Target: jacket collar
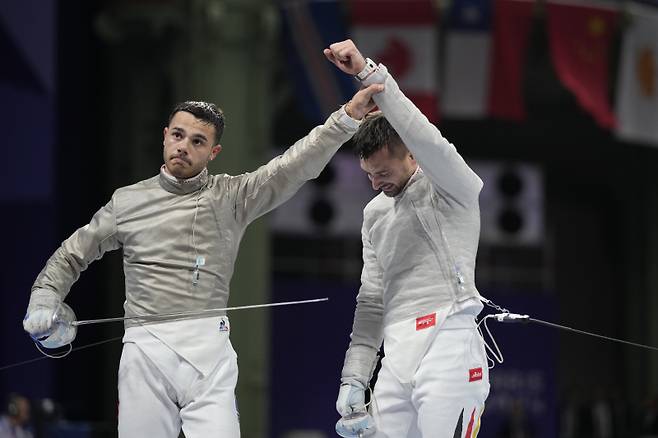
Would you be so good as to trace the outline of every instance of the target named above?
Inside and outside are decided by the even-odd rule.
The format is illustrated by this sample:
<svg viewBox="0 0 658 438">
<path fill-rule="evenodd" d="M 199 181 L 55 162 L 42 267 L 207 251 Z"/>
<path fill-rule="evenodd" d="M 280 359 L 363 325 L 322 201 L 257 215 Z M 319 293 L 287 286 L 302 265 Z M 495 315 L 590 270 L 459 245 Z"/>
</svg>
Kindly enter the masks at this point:
<svg viewBox="0 0 658 438">
<path fill-rule="evenodd" d="M 423 172 L 419 165 L 416 169 L 398 195 L 394 196 L 396 200 L 402 198 L 402 196 L 406 193 L 408 188 L 416 181 Z"/>
<path fill-rule="evenodd" d="M 186 179 L 180 179 L 173 176 L 168 173 L 164 165 L 160 168 L 159 183 L 163 189 L 171 193 L 180 195 L 192 193 L 204 187 L 208 182 L 208 171 L 205 167 L 200 173 L 193 177 Z"/>
</svg>

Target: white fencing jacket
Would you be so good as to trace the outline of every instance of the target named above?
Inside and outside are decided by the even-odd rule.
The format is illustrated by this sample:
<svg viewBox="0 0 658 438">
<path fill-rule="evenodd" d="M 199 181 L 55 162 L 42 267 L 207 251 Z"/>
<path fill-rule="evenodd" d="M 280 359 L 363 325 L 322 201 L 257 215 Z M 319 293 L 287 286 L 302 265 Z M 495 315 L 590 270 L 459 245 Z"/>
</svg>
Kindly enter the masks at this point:
<svg viewBox="0 0 658 438">
<path fill-rule="evenodd" d="M 384 336 L 385 328 L 396 323 L 425 315 L 438 309 L 447 309 L 445 313 L 454 313 L 464 307 L 478 303 L 479 294 L 474 282 L 475 261 L 480 232 L 479 195 L 483 183 L 465 162 L 456 149 L 402 92 L 385 67 L 380 64 L 378 70 L 366 79 L 363 84 L 384 83 L 384 91 L 374 96 L 375 102 L 408 148 L 421 168 L 412 176 L 404 190 L 398 196 L 391 198 L 380 192 L 365 208 L 362 229 L 363 253 L 363 267 L 350 345 L 346 355 L 342 376 L 342 382 L 357 381 L 367 387 L 381 343 L 387 346 Z"/>
</svg>

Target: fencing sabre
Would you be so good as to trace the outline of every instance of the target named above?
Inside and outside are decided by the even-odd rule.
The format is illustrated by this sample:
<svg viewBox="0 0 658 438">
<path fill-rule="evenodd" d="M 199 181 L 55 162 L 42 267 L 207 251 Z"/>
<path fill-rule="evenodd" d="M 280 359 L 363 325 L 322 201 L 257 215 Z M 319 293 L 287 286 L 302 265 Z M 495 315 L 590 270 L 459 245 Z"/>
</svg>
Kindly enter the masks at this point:
<svg viewBox="0 0 658 438">
<path fill-rule="evenodd" d="M 75 320 L 70 321 L 70 324 L 75 327 L 85 325 L 97 324 L 122 321 L 137 320 L 141 322 L 160 322 L 211 316 L 218 316 L 227 311 L 254 309 L 314 303 L 328 301 L 328 297 L 295 301 L 268 303 L 262 304 L 238 306 L 221 308 L 207 309 L 198 311 L 176 312 L 162 314 L 146 315 L 138 315 L 108 318 L 75 321 Z"/>
<path fill-rule="evenodd" d="M 68 305 L 62 302 L 55 311 L 52 318 L 54 330 L 50 335 L 41 339 L 34 339 L 37 349 L 45 356 L 0 367 L 0 371 L 47 358 L 62 358 L 74 351 L 105 343 L 122 338 L 118 337 L 74 348 L 71 342 L 75 339 L 78 326 L 128 321 L 135 321 L 143 323 L 150 322 L 166 322 L 205 317 L 220 316 L 229 311 L 268 308 L 324 302 L 328 301 L 329 297 L 311 299 L 238 306 L 179 312 L 145 315 L 139 315 L 83 320 L 77 320 L 74 312 Z M 58 354 L 52 354 L 44 350 L 57 348 L 68 347 L 68 351 Z"/>
</svg>

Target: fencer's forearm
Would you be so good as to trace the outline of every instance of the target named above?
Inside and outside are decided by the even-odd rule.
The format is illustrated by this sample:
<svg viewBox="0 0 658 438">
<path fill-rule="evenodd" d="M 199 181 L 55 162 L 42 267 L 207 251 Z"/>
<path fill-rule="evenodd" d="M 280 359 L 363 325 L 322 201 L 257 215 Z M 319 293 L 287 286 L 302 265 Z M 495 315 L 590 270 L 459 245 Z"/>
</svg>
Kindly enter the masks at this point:
<svg viewBox="0 0 658 438">
<path fill-rule="evenodd" d="M 107 251 L 116 249 L 120 246 L 116 234 L 116 222 L 112 210 L 112 200 L 107 205 L 99 210 L 94 216 L 89 224 L 79 229 L 68 238 L 62 244 L 49 259 L 44 267 L 37 277 L 32 287 L 32 291 L 43 289 L 55 292 L 64 300 L 71 287 L 91 262 L 101 257 Z"/>
<path fill-rule="evenodd" d="M 82 263 L 82 260 L 78 257 L 68 254 L 66 240 L 55 252 L 49 259 L 44 267 L 37 277 L 32 287 L 33 293 L 41 289 L 51 290 L 58 294 L 63 301 L 72 286 L 77 280 L 84 269 L 88 266 Z"/>
<path fill-rule="evenodd" d="M 364 388 L 368 387 L 377 363 L 378 349 L 374 349 L 368 346 L 355 344 L 351 345 L 347 352 L 341 374 L 341 383 L 350 384 L 358 383 Z"/>
<path fill-rule="evenodd" d="M 308 135 L 299 140 L 288 149 L 274 166 L 279 171 L 285 172 L 289 179 L 303 182 L 317 177 L 341 146 L 351 138 L 359 127 L 359 122 L 350 117 L 345 111 L 344 104 L 340 109 L 331 114 L 324 124 L 313 128 Z"/>
<path fill-rule="evenodd" d="M 361 286 L 358 294 L 350 345 L 347 352 L 341 377 L 342 383 L 349 383 L 353 380 L 360 382 L 366 387 L 370 379 L 375 366 L 379 349 L 383 340 L 383 317 L 384 313 L 382 272 L 370 240 L 368 226 L 365 220 L 362 229 L 363 257 L 364 264 L 361 276 Z"/>
<path fill-rule="evenodd" d="M 307 181 L 318 177 L 321 172 L 341 146 L 352 137 L 358 128 L 359 122 L 351 118 L 345 111 L 343 106 L 329 117 L 323 125 L 318 126 L 311 130 L 309 134 L 292 145 L 281 155 L 276 157 L 255 171 L 244 176 L 237 191 L 236 206 L 236 215 L 239 220 L 245 220 L 249 222 L 266 213 L 287 200 Z"/>
<path fill-rule="evenodd" d="M 341 383 L 347 383 L 360 382 L 364 388 L 368 386 L 370 380 L 377 362 L 377 356 L 383 339 L 381 327 L 381 317 L 373 317 L 373 315 L 363 311 L 363 307 L 358 306 L 355 314 L 353 330 L 350 336 L 351 340 L 349 347 L 346 353 L 343 368 L 341 374 Z"/>
<path fill-rule="evenodd" d="M 388 72 L 385 66 L 380 64 L 377 70 L 362 82 L 364 86 L 374 83 L 381 83 L 385 85 L 384 91 L 373 96 L 375 102 L 409 149 L 418 163 L 437 189 L 442 191 L 464 205 L 476 200 L 483 183 L 479 177 L 470 169 L 456 149 L 426 117 L 402 92 L 394 79 Z"/>
<path fill-rule="evenodd" d="M 383 316 L 383 306 L 379 300 L 370 300 L 359 296 L 355 313 L 350 345 L 346 353 L 341 379 L 342 383 L 349 383 L 353 380 L 361 383 L 367 387 L 375 367 L 380 346 L 383 340 L 382 324 Z"/>
</svg>

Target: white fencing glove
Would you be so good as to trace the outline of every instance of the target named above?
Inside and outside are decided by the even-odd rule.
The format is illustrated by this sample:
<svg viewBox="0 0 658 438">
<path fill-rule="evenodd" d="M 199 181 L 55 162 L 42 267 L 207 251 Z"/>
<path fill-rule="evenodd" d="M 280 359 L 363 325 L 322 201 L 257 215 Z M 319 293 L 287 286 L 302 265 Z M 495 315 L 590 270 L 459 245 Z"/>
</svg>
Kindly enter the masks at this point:
<svg viewBox="0 0 658 438">
<path fill-rule="evenodd" d="M 336 403 L 336 408 L 339 414 L 343 417 L 351 413 L 360 411 L 364 412 L 366 410 L 365 405 L 365 387 L 360 382 L 355 381 L 348 383 L 341 383 L 339 393 Z"/>
<path fill-rule="evenodd" d="M 47 337 L 53 333 L 57 327 L 53 325 L 53 316 L 62 300 L 59 294 L 50 290 L 44 289 L 37 289 L 32 292 L 26 314 L 23 323 L 24 330 L 29 333 L 33 339 L 41 339 Z"/>
</svg>

